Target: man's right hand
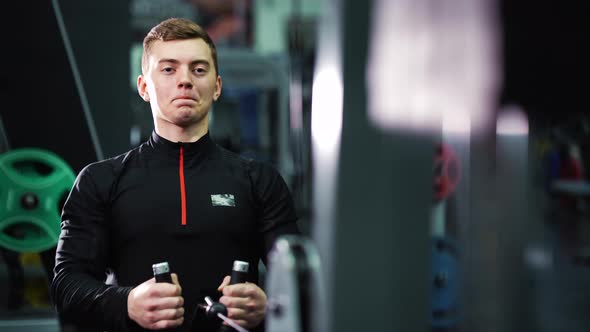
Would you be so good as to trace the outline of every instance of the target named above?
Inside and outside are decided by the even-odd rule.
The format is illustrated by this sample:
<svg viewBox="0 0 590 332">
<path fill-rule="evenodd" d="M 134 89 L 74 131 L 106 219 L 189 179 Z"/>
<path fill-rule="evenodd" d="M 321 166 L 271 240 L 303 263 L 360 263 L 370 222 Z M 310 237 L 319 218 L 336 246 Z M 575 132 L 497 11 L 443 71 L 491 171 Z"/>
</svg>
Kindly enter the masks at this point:
<svg viewBox="0 0 590 332">
<path fill-rule="evenodd" d="M 162 329 L 179 326 L 183 323 L 184 317 L 184 300 L 181 294 L 181 288 L 176 274 L 172 273 L 172 279 L 174 284 L 166 283 L 156 283 L 154 277 L 132 289 L 128 297 L 128 313 L 129 317 L 142 327 L 149 329 Z"/>
</svg>

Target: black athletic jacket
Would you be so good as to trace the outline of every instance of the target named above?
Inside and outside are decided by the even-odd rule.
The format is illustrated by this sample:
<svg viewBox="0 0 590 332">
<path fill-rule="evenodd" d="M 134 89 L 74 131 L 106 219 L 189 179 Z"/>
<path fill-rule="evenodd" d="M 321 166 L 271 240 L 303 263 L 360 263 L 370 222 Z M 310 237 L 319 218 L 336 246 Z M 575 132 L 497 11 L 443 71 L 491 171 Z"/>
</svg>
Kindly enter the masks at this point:
<svg viewBox="0 0 590 332">
<path fill-rule="evenodd" d="M 79 173 L 63 210 L 61 232 L 57 248 L 55 274 L 51 287 L 51 295 L 57 309 L 66 320 L 108 331 L 138 331 L 143 330 L 127 316 L 127 296 L 132 288 L 152 277 L 152 264 L 167 260 L 172 271 L 178 274 L 185 301 L 185 322 L 181 331 L 212 331 L 215 324 L 208 324 L 200 313 L 193 316 L 198 303 L 203 303 L 206 295 L 218 300 L 220 294 L 216 289 L 225 275 L 230 275 L 233 261 L 237 259 L 250 262 L 250 281 L 258 282 L 258 260 L 264 261 L 276 238 L 280 235 L 298 233 L 293 201 L 284 180 L 274 168 L 261 162 L 245 159 L 220 147 L 212 142 L 208 134 L 193 143 L 172 143 L 154 133 L 148 141 L 123 155 L 88 165 Z"/>
</svg>

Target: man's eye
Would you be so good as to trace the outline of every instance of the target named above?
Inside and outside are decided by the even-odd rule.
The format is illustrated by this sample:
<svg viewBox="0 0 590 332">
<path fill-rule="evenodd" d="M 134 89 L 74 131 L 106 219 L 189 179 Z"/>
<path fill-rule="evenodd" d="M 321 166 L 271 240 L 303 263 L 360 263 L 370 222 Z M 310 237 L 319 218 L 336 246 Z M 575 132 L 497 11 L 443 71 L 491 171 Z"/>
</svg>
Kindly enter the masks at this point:
<svg viewBox="0 0 590 332">
<path fill-rule="evenodd" d="M 169 67 L 166 67 L 161 70 L 166 73 L 170 73 L 173 72 L 173 68 Z"/>
<path fill-rule="evenodd" d="M 195 73 L 200 74 L 206 73 L 206 69 L 202 67 L 198 67 L 194 69 Z"/>
</svg>

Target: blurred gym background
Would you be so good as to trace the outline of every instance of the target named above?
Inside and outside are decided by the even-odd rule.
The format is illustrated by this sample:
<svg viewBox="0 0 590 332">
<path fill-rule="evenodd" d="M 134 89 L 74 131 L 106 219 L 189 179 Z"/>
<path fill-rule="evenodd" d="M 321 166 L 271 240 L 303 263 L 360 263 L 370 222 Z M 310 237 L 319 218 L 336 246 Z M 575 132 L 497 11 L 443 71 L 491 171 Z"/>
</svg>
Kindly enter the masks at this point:
<svg viewBox="0 0 590 332">
<path fill-rule="evenodd" d="M 55 246 L 55 221 L 74 175 L 88 163 L 124 152 L 145 140 L 153 129 L 150 107 L 137 96 L 135 81 L 140 72 L 141 40 L 149 28 L 166 17 L 188 17 L 206 27 L 217 45 L 224 92 L 212 111 L 211 134 L 214 140 L 234 152 L 274 164 L 292 189 L 302 229 L 317 244 L 327 288 L 317 296 L 326 300 L 313 319 L 324 321 L 322 331 L 398 330 L 415 331 L 588 331 L 590 327 L 590 216 L 588 170 L 590 163 L 590 120 L 586 91 L 588 84 L 587 20 L 581 2 L 462 0 L 448 3 L 432 0 L 111 0 L 96 1 L 42 0 L 4 2 L 0 7 L 3 36 L 0 97 L 0 331 L 77 331 L 73 326 L 64 325 L 51 306 L 47 289 Z"/>
</svg>

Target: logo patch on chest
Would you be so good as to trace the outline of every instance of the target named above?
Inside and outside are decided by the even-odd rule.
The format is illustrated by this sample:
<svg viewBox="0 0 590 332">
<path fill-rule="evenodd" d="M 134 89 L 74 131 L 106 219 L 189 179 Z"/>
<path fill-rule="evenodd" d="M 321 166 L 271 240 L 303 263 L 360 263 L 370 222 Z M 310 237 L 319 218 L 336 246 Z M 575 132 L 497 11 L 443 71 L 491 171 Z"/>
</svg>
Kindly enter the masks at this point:
<svg viewBox="0 0 590 332">
<path fill-rule="evenodd" d="M 226 206 L 235 207 L 235 199 L 233 194 L 212 194 L 211 196 L 211 200 L 212 206 Z"/>
</svg>

